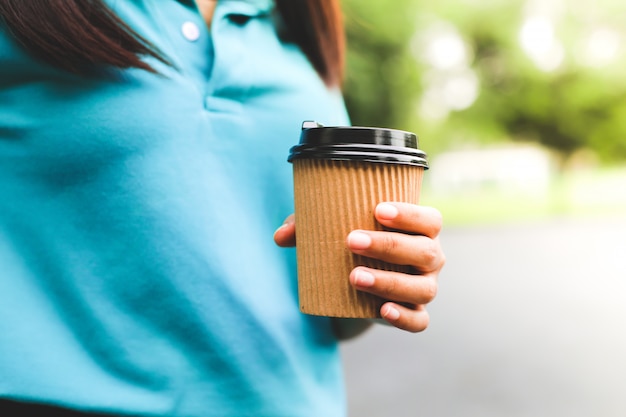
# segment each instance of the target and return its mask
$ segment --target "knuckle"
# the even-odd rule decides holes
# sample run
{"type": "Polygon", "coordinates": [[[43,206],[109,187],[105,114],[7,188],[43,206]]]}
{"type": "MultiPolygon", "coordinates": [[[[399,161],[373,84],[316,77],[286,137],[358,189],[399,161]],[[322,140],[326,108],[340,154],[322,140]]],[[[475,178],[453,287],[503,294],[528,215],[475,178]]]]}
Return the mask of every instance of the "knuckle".
{"type": "Polygon", "coordinates": [[[443,227],[443,217],[440,211],[436,209],[433,209],[433,221],[435,229],[438,231],[443,227]]]}
{"type": "Polygon", "coordinates": [[[380,295],[384,298],[394,298],[397,292],[398,288],[398,282],[397,278],[392,276],[388,276],[384,281],[384,285],[381,286],[380,291],[380,295]]]}
{"type": "Polygon", "coordinates": [[[428,328],[430,319],[429,320],[429,315],[425,314],[424,315],[420,315],[419,319],[417,319],[409,325],[407,330],[413,333],[417,333],[425,331],[428,328]]]}
{"type": "Polygon", "coordinates": [[[420,323],[420,324],[414,331],[414,333],[417,333],[425,331],[428,328],[429,324],[428,320],[424,323],[420,323]]]}
{"type": "Polygon", "coordinates": [[[436,296],[438,291],[438,286],[434,279],[427,279],[424,283],[422,290],[422,294],[425,301],[425,302],[429,302],[435,299],[436,296]]]}
{"type": "Polygon", "coordinates": [[[443,226],[443,217],[440,211],[433,207],[422,207],[423,211],[420,216],[418,221],[424,225],[424,233],[432,238],[438,236],[443,226]]]}
{"type": "Polygon", "coordinates": [[[381,252],[387,255],[395,253],[398,247],[398,242],[394,237],[393,235],[389,234],[385,234],[382,239],[380,248],[381,252]]]}
{"type": "Polygon", "coordinates": [[[441,256],[439,248],[432,240],[430,244],[423,247],[419,257],[422,263],[422,266],[427,269],[433,269],[438,262],[441,256]]]}

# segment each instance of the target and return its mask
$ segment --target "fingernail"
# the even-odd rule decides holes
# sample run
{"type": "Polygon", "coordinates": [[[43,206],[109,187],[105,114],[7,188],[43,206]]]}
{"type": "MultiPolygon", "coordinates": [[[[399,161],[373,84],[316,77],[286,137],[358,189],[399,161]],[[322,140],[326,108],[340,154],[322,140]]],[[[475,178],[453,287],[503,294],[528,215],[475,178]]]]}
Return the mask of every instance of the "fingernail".
{"type": "Polygon", "coordinates": [[[386,305],[382,313],[382,317],[388,320],[393,321],[397,320],[400,316],[400,312],[395,308],[390,305],[386,305]]]}
{"type": "Polygon", "coordinates": [[[287,223],[285,223],[283,224],[276,229],[274,233],[275,234],[280,231],[280,230],[286,228],[289,224],[287,223]]]}
{"type": "Polygon", "coordinates": [[[374,283],[375,277],[369,272],[361,269],[357,269],[354,273],[354,285],[361,287],[371,287],[374,283]]]}
{"type": "Polygon", "coordinates": [[[369,248],[372,242],[371,238],[368,234],[358,231],[352,231],[348,236],[348,244],[351,249],[363,250],[369,248]]]}
{"type": "Polygon", "coordinates": [[[377,217],[387,220],[392,220],[397,217],[399,213],[397,207],[391,204],[387,203],[381,203],[376,207],[376,211],[377,217]]]}
{"type": "Polygon", "coordinates": [[[286,229],[292,225],[292,222],[285,222],[285,223],[278,227],[275,231],[273,235],[274,237],[275,240],[276,238],[276,236],[286,229]]]}

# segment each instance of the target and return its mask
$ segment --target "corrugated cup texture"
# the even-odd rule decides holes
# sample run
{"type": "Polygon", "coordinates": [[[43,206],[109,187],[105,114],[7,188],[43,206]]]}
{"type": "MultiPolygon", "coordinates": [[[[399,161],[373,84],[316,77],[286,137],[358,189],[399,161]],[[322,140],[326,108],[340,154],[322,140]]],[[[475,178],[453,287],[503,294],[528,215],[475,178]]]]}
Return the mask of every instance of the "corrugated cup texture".
{"type": "Polygon", "coordinates": [[[368,318],[380,317],[380,307],[386,301],[378,297],[353,289],[349,282],[349,274],[357,265],[386,270],[409,272],[411,267],[392,264],[353,254],[346,248],[346,238],[350,231],[357,229],[382,230],[382,226],[375,220],[374,211],[377,204],[384,201],[418,203],[424,167],[405,164],[309,159],[294,160],[295,209],[297,230],[297,256],[300,311],[307,314],[337,317],[368,318]]]}

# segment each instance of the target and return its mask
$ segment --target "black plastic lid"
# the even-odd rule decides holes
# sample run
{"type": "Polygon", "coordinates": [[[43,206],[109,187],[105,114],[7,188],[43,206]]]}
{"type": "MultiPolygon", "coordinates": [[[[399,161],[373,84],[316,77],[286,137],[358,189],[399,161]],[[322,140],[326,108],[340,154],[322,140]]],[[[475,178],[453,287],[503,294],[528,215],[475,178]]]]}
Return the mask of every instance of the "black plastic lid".
{"type": "Polygon", "coordinates": [[[347,126],[325,127],[315,122],[303,122],[299,145],[294,146],[290,149],[289,162],[298,159],[317,159],[346,160],[417,165],[427,169],[428,166],[425,153],[418,149],[418,138],[414,133],[392,129],[368,127],[351,127],[347,126]]]}

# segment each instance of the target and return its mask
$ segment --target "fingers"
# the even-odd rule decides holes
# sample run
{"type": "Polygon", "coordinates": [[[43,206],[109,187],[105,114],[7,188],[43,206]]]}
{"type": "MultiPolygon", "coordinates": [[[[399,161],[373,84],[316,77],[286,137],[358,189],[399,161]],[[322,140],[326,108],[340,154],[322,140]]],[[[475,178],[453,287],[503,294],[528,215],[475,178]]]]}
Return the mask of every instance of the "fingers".
{"type": "Polygon", "coordinates": [[[382,305],[380,312],[383,319],[395,327],[412,332],[420,332],[427,328],[429,321],[429,316],[425,306],[435,298],[438,286],[436,277],[446,261],[438,238],[442,225],[442,218],[440,212],[433,208],[404,203],[392,202],[379,204],[376,208],[375,215],[378,222],[392,231],[378,231],[354,230],[347,236],[347,246],[353,253],[400,265],[409,265],[418,269],[420,275],[412,275],[357,266],[350,274],[350,283],[358,290],[370,293],[389,301],[382,305]]]}
{"type": "Polygon", "coordinates": [[[358,290],[373,294],[387,300],[394,300],[395,302],[408,303],[413,305],[426,304],[432,301],[436,297],[438,286],[435,274],[419,275],[410,275],[397,272],[379,270],[363,267],[357,267],[351,273],[349,278],[352,285],[358,290]]]}
{"type": "Polygon", "coordinates": [[[374,231],[354,230],[347,237],[347,246],[353,253],[400,265],[410,265],[415,267],[422,273],[432,272],[441,269],[445,261],[444,255],[438,238],[433,239],[420,235],[410,235],[403,233],[380,231],[374,231]]]}
{"type": "Polygon", "coordinates": [[[363,267],[356,267],[350,275],[350,282],[356,289],[377,295],[385,299],[391,299],[395,302],[386,302],[381,308],[380,313],[383,319],[397,328],[411,332],[420,332],[428,328],[430,318],[425,305],[435,298],[437,290],[437,284],[435,275],[408,275],[396,272],[375,270],[363,267]]]}
{"type": "Polygon", "coordinates": [[[274,233],[274,240],[277,245],[281,247],[291,247],[295,246],[296,242],[295,233],[295,217],[293,213],[286,218],[284,222],[274,233]]]}
{"type": "Polygon", "coordinates": [[[347,236],[347,246],[354,253],[396,264],[413,266],[423,273],[440,270],[445,262],[445,258],[438,238],[442,225],[442,217],[438,210],[428,207],[417,206],[413,204],[393,202],[378,204],[375,213],[377,220],[385,226],[399,232],[354,230],[347,236]]]}
{"type": "Polygon", "coordinates": [[[375,210],[375,216],[378,222],[387,227],[392,229],[401,230],[407,233],[418,234],[433,238],[438,236],[442,226],[442,217],[440,212],[434,208],[407,203],[393,202],[386,202],[378,204],[375,210]]]}
{"type": "Polygon", "coordinates": [[[411,309],[391,302],[387,302],[381,308],[381,316],[390,324],[400,329],[415,333],[423,331],[428,327],[430,318],[425,306],[421,305],[415,307],[415,309],[411,309]]]}

